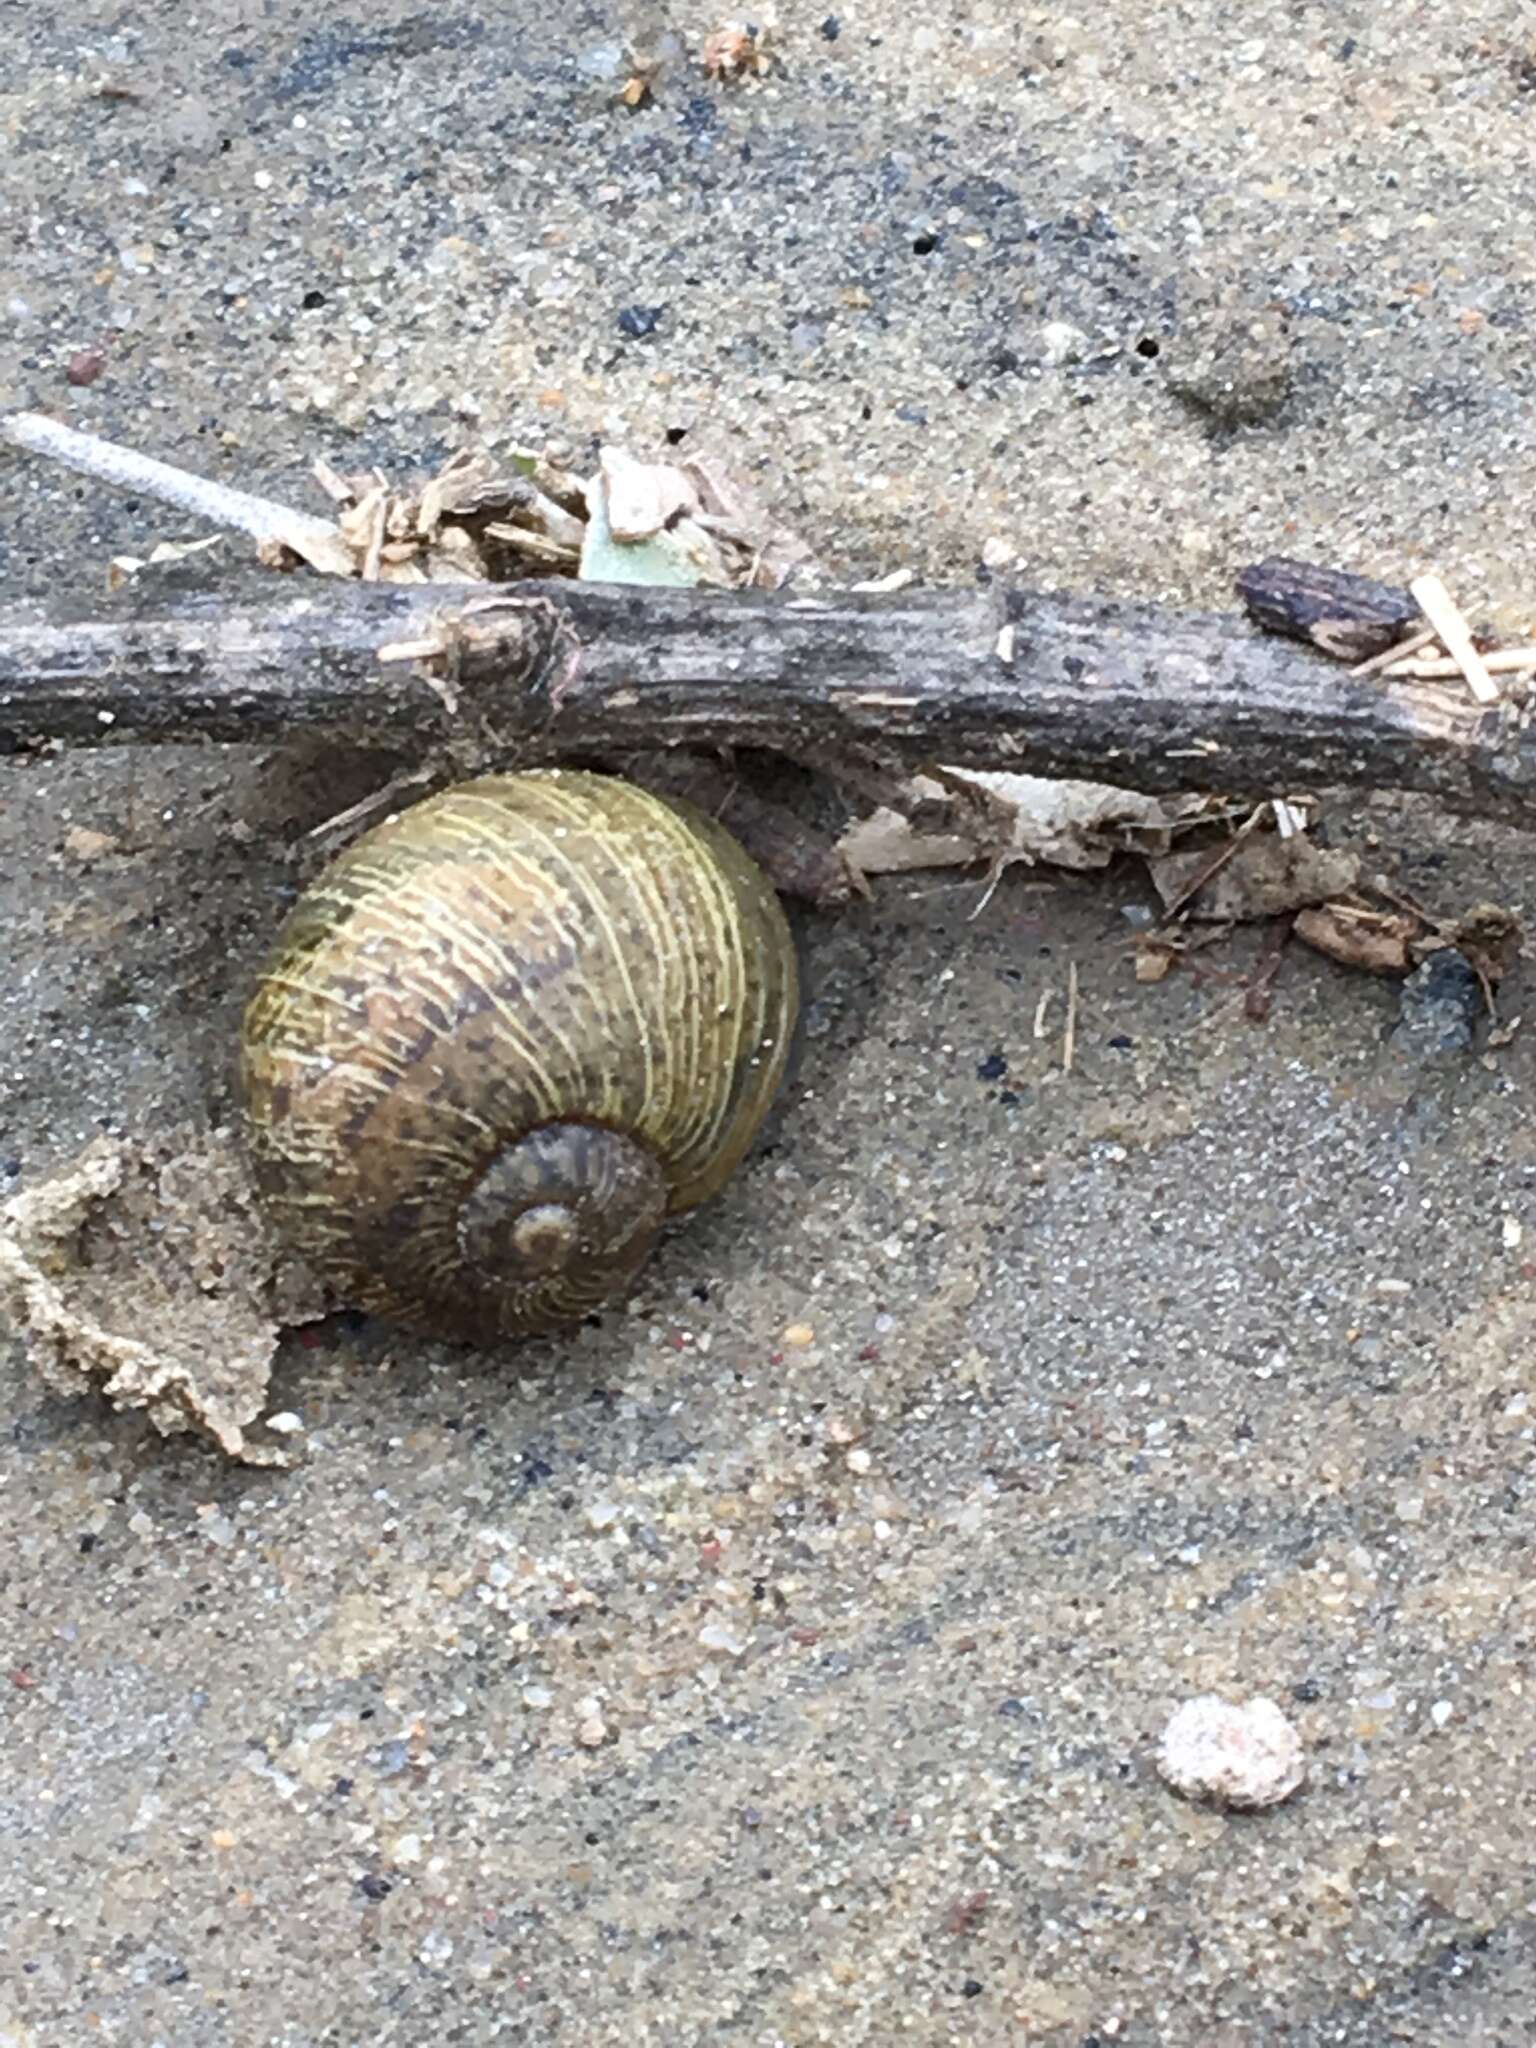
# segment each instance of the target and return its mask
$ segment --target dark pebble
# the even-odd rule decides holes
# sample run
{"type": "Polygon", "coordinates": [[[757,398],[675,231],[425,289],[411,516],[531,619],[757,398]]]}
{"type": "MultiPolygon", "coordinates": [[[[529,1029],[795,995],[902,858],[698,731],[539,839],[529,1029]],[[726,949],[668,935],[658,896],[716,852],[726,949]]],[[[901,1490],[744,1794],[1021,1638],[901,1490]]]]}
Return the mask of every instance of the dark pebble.
{"type": "Polygon", "coordinates": [[[980,1981],[973,1979],[967,1979],[962,1986],[962,1995],[968,1999],[975,1998],[981,1994],[983,1987],[980,1981]]]}
{"type": "Polygon", "coordinates": [[[1107,1041],[1110,1048],[1118,1050],[1134,1049],[1135,1040],[1127,1033],[1115,1033],[1107,1041]]]}
{"type": "Polygon", "coordinates": [[[1475,972],[1461,951],[1448,947],[1434,952],[1403,984],[1400,999],[1400,1017],[1390,1036],[1395,1049],[1408,1057],[1424,1062],[1468,1053],[1473,1048],[1476,1025],[1484,1009],[1482,987],[1475,972]]]}
{"type": "Polygon", "coordinates": [[[919,426],[928,426],[929,416],[926,410],[921,407],[913,405],[904,405],[897,408],[894,416],[902,422],[919,426]]]}
{"type": "Polygon", "coordinates": [[[987,1082],[1002,1080],[1008,1073],[1008,1063],[1001,1051],[995,1051],[978,1063],[976,1070],[978,1078],[987,1082]]]}
{"type": "Polygon", "coordinates": [[[665,306],[644,306],[636,304],[625,308],[619,313],[617,321],[619,331],[626,339],[643,339],[654,334],[666,309],[665,306]]]}
{"type": "Polygon", "coordinates": [[[8,1178],[14,1179],[21,1174],[23,1166],[22,1159],[18,1156],[6,1160],[0,1167],[0,1171],[8,1178]]]}
{"type": "Polygon", "coordinates": [[[1308,1703],[1314,1702],[1321,1698],[1323,1691],[1322,1683],[1314,1678],[1306,1678],[1295,1683],[1291,1689],[1292,1698],[1299,1702],[1308,1703]]]}
{"type": "Polygon", "coordinates": [[[391,1883],[381,1876],[369,1873],[358,1881],[358,1889],[371,1901],[381,1901],[389,1895],[392,1889],[391,1883]]]}
{"type": "Polygon", "coordinates": [[[841,32],[841,23],[838,17],[830,15],[820,23],[820,35],[829,42],[837,40],[841,32]]]}

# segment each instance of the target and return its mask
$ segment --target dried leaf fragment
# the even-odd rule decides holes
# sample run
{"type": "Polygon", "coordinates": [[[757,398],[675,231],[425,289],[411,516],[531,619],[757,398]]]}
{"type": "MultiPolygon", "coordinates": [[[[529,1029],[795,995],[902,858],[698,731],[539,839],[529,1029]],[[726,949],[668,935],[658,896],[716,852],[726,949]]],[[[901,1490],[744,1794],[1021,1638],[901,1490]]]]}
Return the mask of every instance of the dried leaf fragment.
{"type": "Polygon", "coordinates": [[[1513,912],[1495,903],[1484,901],[1475,904],[1444,931],[1445,940],[1459,949],[1485,981],[1495,985],[1503,979],[1518,956],[1523,942],[1523,928],[1513,912]]]}
{"type": "Polygon", "coordinates": [[[1297,937],[1344,967],[1381,975],[1406,975],[1415,964],[1411,944],[1421,928],[1413,918],[1402,912],[1377,912],[1345,903],[1328,903],[1302,908],[1296,915],[1293,928],[1297,937]]]}
{"type": "Polygon", "coordinates": [[[939,768],[932,775],[912,777],[897,793],[902,807],[884,806],[854,824],[840,839],[837,849],[857,872],[867,874],[991,862],[995,872],[1017,861],[1040,861],[1077,870],[1103,869],[1119,851],[1166,851],[1177,833],[1210,816],[1211,802],[1203,796],[1154,797],[1097,783],[1040,778],[1013,773],[939,768]]]}
{"type": "MultiPolygon", "coordinates": [[[[1197,919],[1219,922],[1263,920],[1350,893],[1358,880],[1359,860],[1347,851],[1323,848],[1301,834],[1282,839],[1278,835],[1253,833],[1242,841],[1192,898],[1188,911],[1197,919]]],[[[1179,902],[1203,866],[1211,867],[1211,855],[1205,850],[1170,854],[1148,863],[1152,880],[1166,906],[1179,902]]]]}

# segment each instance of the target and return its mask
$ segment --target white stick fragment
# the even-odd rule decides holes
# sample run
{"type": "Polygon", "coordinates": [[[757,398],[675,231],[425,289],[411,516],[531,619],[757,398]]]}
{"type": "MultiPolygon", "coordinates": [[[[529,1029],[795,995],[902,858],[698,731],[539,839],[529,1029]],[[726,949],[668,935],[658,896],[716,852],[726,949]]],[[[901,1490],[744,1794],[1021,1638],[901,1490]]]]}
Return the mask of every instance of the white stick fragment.
{"type": "MultiPolygon", "coordinates": [[[[1465,674],[1460,664],[1448,658],[1408,658],[1395,661],[1383,671],[1386,679],[1442,680],[1465,674]]],[[[1485,668],[1491,674],[1522,674],[1536,671],[1536,647],[1527,646],[1495,650],[1480,657],[1485,668]]]]}
{"type": "Polygon", "coordinates": [[[1072,959],[1068,965],[1067,1013],[1063,1039],[1063,1071],[1070,1074],[1074,1064],[1078,1006],[1078,971],[1076,962],[1072,959]]]}
{"type": "Polygon", "coordinates": [[[1349,674],[1354,677],[1369,675],[1389,667],[1400,659],[1419,652],[1437,639],[1437,633],[1431,625],[1413,632],[1380,653],[1351,667],[1349,674]]]}
{"type": "Polygon", "coordinates": [[[915,572],[909,568],[899,568],[882,577],[858,582],[850,586],[851,592],[867,594],[889,594],[908,587],[915,579],[915,572]]]}
{"type": "Polygon", "coordinates": [[[1467,623],[1442,581],[1433,575],[1425,575],[1410,584],[1411,593],[1465,679],[1474,697],[1482,704],[1498,702],[1499,692],[1473,643],[1467,623]]]}
{"type": "Polygon", "coordinates": [[[241,531],[258,540],[280,543],[324,573],[348,576],[356,574],[355,558],[332,522],[297,512],[274,502],[195,475],[100,438],[67,427],[39,413],[0,415],[0,439],[23,451],[45,457],[113,487],[158,499],[220,526],[241,531]]]}

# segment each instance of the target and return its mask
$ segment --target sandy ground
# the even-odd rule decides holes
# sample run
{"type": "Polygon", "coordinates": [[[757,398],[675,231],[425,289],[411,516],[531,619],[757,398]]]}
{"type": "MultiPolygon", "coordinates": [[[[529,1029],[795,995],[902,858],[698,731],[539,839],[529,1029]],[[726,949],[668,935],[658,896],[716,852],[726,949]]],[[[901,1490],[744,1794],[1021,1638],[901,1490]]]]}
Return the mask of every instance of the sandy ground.
{"type": "MultiPolygon", "coordinates": [[[[923,876],[803,929],[813,998],[805,1054],[773,1138],[600,1329],[489,1360],[343,1321],[285,1349],[273,1401],[304,1419],[300,1468],[253,1474],[96,1405],[46,1399],[13,1347],[0,1356],[0,2041],[5,2047],[588,2043],[1500,2044],[1530,2041],[1536,1985],[1530,1358],[1536,1209],[1529,1042],[1428,1069],[1388,1045],[1396,992],[1292,954],[1267,1025],[1244,1023],[1229,979],[1133,982],[1123,908],[1150,900],[1130,867],[1096,879],[1011,875],[974,922],[975,881],[923,876]],[[1223,1818],[1172,1799],[1149,1761],[1170,1708],[1208,1687],[1277,1698],[1309,1745],[1308,1788],[1268,1816],[1223,1818]],[[1074,1072],[1034,1019],[1073,961],[1083,990],[1074,1072]]],[[[1010,542],[1028,579],[1226,607],[1233,565],[1282,547],[1400,578],[1426,564],[1513,618],[1536,583],[1529,327],[1536,296],[1536,28],[1526,6],[1114,2],[1074,17],[1002,4],[786,6],[777,75],[733,92],[675,65],[640,112],[615,109],[612,45],[663,24],[586,7],[0,4],[0,405],[35,404],[193,467],[301,498],[311,457],[414,473],[469,439],[729,446],[841,573],[973,579],[987,538],[1010,542]],[[66,364],[101,345],[104,374],[73,389],[66,364]]],[[[299,837],[378,777],[377,764],[204,750],[0,763],[0,1173],[23,1188],[93,1135],[227,1111],[237,1007],[293,883],[299,837]]],[[[4,465],[0,573],[12,594],[74,588],[115,549],[192,528],[32,466],[4,465]]],[[[1385,875],[1440,907],[1527,897],[1527,844],[1384,798],[1334,816],[1385,875]]],[[[672,24],[695,52],[711,16],[679,6],[672,24]]]]}

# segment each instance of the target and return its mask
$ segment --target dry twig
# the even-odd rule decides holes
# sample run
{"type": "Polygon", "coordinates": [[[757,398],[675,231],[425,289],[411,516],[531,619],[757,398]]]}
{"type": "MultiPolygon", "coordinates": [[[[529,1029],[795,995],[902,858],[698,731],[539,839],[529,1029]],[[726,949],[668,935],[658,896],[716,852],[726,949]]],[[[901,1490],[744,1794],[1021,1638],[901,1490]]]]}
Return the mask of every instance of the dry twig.
{"type": "Polygon", "coordinates": [[[22,451],[40,454],[96,480],[164,502],[220,526],[242,532],[261,542],[286,547],[326,574],[352,574],[352,554],[334,523],[296,512],[273,501],[195,475],[33,413],[0,415],[0,438],[22,451]]]}
{"type": "Polygon", "coordinates": [[[1464,676],[1474,697],[1483,705],[1497,703],[1499,692],[1473,642],[1467,623],[1442,581],[1432,574],[1416,578],[1410,586],[1412,593],[1453,661],[1464,676]]]}

